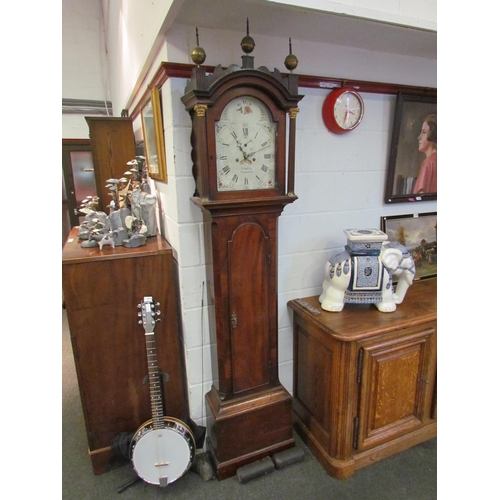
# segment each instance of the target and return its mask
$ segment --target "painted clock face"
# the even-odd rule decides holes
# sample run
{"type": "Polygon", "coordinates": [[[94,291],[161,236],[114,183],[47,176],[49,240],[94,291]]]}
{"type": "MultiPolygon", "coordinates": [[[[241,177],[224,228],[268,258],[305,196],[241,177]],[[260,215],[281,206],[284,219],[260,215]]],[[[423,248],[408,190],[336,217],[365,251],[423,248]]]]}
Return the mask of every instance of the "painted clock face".
{"type": "Polygon", "coordinates": [[[219,121],[215,124],[217,181],[218,191],[233,191],[274,189],[276,184],[275,155],[276,123],[272,121],[271,115],[266,105],[258,99],[252,96],[241,96],[230,101],[223,110],[219,121]]]}

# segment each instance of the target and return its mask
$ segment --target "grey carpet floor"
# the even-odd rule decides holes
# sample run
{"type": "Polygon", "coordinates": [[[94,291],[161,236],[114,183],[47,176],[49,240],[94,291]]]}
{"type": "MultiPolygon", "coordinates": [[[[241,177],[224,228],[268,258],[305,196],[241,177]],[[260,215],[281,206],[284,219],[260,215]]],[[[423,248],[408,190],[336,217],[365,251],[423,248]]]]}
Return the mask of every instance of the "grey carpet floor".
{"type": "Polygon", "coordinates": [[[119,462],[106,474],[95,476],[88,456],[85,427],[65,311],[63,309],[62,357],[62,499],[67,500],[122,500],[135,499],[148,500],[170,498],[178,500],[241,500],[266,499],[301,500],[305,499],[326,500],[432,500],[437,498],[437,440],[433,439],[358,471],[350,479],[336,480],[328,475],[299,437],[295,434],[296,444],[305,450],[304,460],[242,484],[234,477],[221,481],[214,480],[204,481],[193,471],[189,471],[177,481],[164,489],[140,481],[119,493],[119,489],[136,477],[129,462],[119,462]]]}

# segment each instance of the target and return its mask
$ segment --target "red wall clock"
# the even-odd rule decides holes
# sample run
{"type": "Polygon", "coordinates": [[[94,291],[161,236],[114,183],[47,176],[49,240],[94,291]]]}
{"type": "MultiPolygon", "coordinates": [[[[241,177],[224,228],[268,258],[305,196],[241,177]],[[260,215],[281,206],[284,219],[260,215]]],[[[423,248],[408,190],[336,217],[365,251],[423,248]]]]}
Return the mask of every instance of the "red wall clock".
{"type": "Polygon", "coordinates": [[[362,98],[359,93],[352,89],[344,88],[340,88],[332,91],[325,99],[322,109],[322,114],[325,125],[330,131],[336,134],[343,134],[353,130],[361,123],[364,113],[364,103],[362,98]]]}

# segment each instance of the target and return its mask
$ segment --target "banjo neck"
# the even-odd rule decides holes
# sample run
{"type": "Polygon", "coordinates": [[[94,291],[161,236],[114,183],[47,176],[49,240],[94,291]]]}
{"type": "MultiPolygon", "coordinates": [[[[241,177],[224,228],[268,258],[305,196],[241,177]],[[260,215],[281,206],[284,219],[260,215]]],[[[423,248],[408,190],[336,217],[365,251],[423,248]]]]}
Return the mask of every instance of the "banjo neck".
{"type": "Polygon", "coordinates": [[[154,430],[165,428],[164,417],[163,402],[162,397],[160,375],[157,362],[156,349],[154,334],[153,332],[149,333],[146,333],[146,340],[147,358],[149,379],[151,406],[151,411],[154,430]]]}
{"type": "Polygon", "coordinates": [[[164,417],[163,404],[161,388],[160,373],[158,368],[154,330],[155,323],[161,320],[154,317],[160,315],[160,311],[155,309],[160,303],[154,303],[153,298],[148,296],[139,304],[142,312],[138,314],[142,318],[140,321],[143,325],[145,332],[146,346],[148,369],[150,392],[152,421],[154,430],[165,428],[164,417]]]}

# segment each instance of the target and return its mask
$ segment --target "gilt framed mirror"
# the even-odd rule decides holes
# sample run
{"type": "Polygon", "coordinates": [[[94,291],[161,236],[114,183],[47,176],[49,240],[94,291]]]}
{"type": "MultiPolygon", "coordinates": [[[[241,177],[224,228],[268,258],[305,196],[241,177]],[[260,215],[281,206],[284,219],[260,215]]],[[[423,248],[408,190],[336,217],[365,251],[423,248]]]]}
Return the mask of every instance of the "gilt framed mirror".
{"type": "Polygon", "coordinates": [[[167,182],[166,156],[165,154],[164,135],[162,111],[161,94],[157,85],[151,89],[150,97],[141,109],[141,117],[144,145],[144,151],[148,168],[149,177],[160,181],[167,182]]]}

